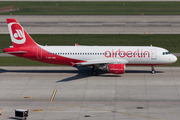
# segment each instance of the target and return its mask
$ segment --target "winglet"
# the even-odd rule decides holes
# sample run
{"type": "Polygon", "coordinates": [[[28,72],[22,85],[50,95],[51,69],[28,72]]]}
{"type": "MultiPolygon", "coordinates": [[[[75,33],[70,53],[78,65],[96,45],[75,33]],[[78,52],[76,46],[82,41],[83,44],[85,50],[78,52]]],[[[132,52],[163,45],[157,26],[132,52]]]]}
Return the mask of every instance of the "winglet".
{"type": "Polygon", "coordinates": [[[75,46],[79,46],[79,44],[75,43],[75,46]]]}

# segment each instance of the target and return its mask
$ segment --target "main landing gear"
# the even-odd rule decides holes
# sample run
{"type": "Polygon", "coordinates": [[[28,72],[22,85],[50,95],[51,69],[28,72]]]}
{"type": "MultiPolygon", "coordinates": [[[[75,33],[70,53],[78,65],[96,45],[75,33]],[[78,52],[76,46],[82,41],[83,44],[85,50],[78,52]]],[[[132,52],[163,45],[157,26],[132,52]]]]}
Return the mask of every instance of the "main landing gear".
{"type": "Polygon", "coordinates": [[[151,66],[152,70],[153,71],[151,71],[153,75],[155,72],[154,66],[153,65],[151,66]]]}
{"type": "Polygon", "coordinates": [[[93,66],[92,71],[92,76],[97,76],[98,75],[98,71],[99,67],[97,66],[93,66]]]}

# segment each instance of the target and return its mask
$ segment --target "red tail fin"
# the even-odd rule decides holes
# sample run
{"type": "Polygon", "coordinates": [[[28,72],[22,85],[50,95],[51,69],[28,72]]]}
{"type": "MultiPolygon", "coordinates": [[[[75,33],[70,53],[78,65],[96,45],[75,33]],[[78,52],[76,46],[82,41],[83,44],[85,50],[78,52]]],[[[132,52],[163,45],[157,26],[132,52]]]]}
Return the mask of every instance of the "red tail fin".
{"type": "Polygon", "coordinates": [[[16,20],[17,19],[5,19],[7,20],[8,28],[10,33],[11,39],[13,46],[14,47],[28,47],[33,46],[31,47],[36,46],[38,45],[34,42],[34,41],[23,28],[16,20]]]}

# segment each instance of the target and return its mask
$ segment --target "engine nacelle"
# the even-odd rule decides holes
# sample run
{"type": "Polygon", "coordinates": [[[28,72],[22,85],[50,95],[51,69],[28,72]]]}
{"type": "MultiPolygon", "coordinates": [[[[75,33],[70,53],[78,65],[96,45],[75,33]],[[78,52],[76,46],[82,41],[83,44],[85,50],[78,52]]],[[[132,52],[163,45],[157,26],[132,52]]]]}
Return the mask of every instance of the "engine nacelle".
{"type": "Polygon", "coordinates": [[[109,64],[107,69],[109,73],[118,74],[124,74],[125,72],[125,64],[109,64]]]}

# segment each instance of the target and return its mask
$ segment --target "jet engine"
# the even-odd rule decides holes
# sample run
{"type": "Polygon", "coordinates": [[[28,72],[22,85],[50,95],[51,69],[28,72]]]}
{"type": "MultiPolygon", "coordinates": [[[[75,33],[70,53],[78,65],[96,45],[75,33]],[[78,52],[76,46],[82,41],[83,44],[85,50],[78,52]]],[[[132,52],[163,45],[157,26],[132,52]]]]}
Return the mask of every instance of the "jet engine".
{"type": "Polygon", "coordinates": [[[107,69],[109,73],[118,74],[124,74],[125,72],[125,64],[108,64],[107,67],[107,69]]]}

